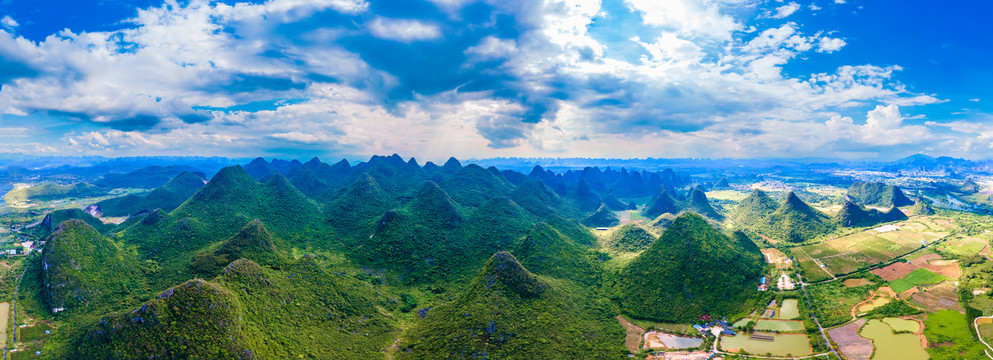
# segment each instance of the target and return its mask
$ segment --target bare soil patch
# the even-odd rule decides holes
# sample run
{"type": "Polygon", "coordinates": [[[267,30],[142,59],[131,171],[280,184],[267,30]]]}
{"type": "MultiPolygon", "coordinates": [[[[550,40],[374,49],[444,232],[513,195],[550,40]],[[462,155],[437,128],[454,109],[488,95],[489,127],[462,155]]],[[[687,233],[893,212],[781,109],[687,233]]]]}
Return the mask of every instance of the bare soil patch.
{"type": "Polygon", "coordinates": [[[932,260],[921,266],[926,269],[941,275],[954,279],[958,279],[961,274],[961,270],[957,261],[955,260],[932,260]]]}
{"type": "Polygon", "coordinates": [[[831,339],[837,344],[839,349],[845,356],[845,358],[852,360],[869,360],[873,350],[873,345],[871,340],[862,337],[857,333],[861,327],[866,321],[864,318],[837,328],[833,329],[827,331],[831,339]]]}
{"type": "Polygon", "coordinates": [[[897,262],[885,267],[871,270],[871,272],[886,281],[892,281],[900,278],[921,267],[920,266],[904,262],[897,262]]]}
{"type": "Polygon", "coordinates": [[[618,315],[616,318],[625,330],[626,331],[625,344],[626,348],[633,353],[639,352],[640,348],[641,342],[645,329],[630,322],[622,316],[618,315]]]}
{"type": "Polygon", "coordinates": [[[935,312],[941,310],[953,310],[963,312],[964,310],[959,303],[957,291],[954,283],[947,281],[940,284],[912,294],[910,298],[913,303],[924,308],[929,312],[935,312]]]}
{"type": "Polygon", "coordinates": [[[866,279],[860,278],[853,278],[851,279],[846,279],[843,283],[845,286],[850,288],[853,287],[868,285],[872,284],[872,282],[866,279]]]}

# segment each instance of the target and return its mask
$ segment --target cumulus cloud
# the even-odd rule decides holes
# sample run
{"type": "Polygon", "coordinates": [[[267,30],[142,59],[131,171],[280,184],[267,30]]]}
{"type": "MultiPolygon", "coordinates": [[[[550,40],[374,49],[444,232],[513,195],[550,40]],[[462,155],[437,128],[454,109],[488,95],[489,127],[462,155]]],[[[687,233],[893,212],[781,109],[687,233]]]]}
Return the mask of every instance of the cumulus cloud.
{"type": "Polygon", "coordinates": [[[8,29],[12,29],[17,27],[19,26],[18,22],[17,22],[9,16],[3,16],[0,20],[0,25],[8,29]]]}
{"type": "MultiPolygon", "coordinates": [[[[272,0],[262,3],[225,3],[196,0],[143,9],[121,29],[107,32],[65,31],[35,43],[0,29],[0,112],[24,117],[43,116],[91,123],[86,131],[67,130],[58,151],[110,155],[206,153],[254,157],[261,148],[342,154],[405,153],[423,157],[532,156],[549,152],[563,156],[758,156],[818,154],[829,148],[837,154],[852,153],[850,148],[907,145],[888,138],[898,135],[930,137],[927,127],[906,124],[898,108],[942,102],[934,95],[911,92],[896,79],[900,66],[847,65],[819,74],[787,74],[782,68],[810,51],[833,53],[846,44],[795,22],[757,27],[739,16],[759,3],[751,0],[626,0],[622,9],[637,21],[620,25],[620,41],[604,41],[602,21],[612,17],[597,0],[489,1],[480,13],[462,11],[465,0],[434,0],[439,7],[401,19],[394,13],[380,14],[364,0],[272,0]],[[839,112],[886,103],[866,116],[866,124],[857,124],[839,112]],[[625,57],[616,49],[631,49],[625,57]]],[[[770,17],[785,18],[800,9],[791,1],[770,12],[770,17]]]]}
{"type": "Polygon", "coordinates": [[[404,42],[419,41],[435,39],[441,37],[441,32],[438,26],[414,20],[400,19],[390,19],[381,17],[377,17],[369,26],[370,31],[377,37],[384,39],[400,41],[404,42]]]}
{"type": "Polygon", "coordinates": [[[843,39],[837,38],[821,37],[819,41],[817,49],[818,52],[830,53],[839,50],[847,44],[843,39]]]}
{"type": "MultiPolygon", "coordinates": [[[[773,11],[769,11],[763,14],[760,18],[764,18],[781,19],[785,18],[791,15],[800,9],[800,5],[794,2],[790,2],[790,3],[777,7],[773,11]]],[[[817,10],[812,8],[811,8],[813,10],[817,10]]],[[[814,6],[813,4],[810,5],[814,6]]]]}

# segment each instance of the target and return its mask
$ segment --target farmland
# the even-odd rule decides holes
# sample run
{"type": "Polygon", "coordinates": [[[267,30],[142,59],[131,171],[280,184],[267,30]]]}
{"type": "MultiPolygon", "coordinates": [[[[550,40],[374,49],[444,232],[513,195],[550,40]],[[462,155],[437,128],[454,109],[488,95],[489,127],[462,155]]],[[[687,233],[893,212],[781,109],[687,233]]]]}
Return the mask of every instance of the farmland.
{"type": "Polygon", "coordinates": [[[854,272],[879,263],[886,262],[920,248],[923,242],[929,243],[947,236],[950,225],[940,225],[927,218],[917,218],[894,224],[900,229],[891,231],[880,232],[874,229],[867,230],[818,243],[790,249],[797,259],[807,278],[811,281],[819,281],[854,272]]]}
{"type": "Polygon", "coordinates": [[[889,282],[889,284],[892,290],[897,293],[901,293],[915,286],[935,284],[945,280],[948,278],[925,269],[921,268],[913,271],[903,277],[889,282]]]}

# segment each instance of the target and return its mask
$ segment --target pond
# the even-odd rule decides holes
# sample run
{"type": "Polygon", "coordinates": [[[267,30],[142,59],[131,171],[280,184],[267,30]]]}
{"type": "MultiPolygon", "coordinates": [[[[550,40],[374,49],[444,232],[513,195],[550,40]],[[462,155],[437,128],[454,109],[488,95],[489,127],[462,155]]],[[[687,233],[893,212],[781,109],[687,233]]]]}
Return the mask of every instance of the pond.
{"type": "Polygon", "coordinates": [[[906,332],[915,333],[920,330],[920,325],[917,321],[898,318],[886,318],[882,320],[892,328],[894,332],[906,332]]]}
{"type": "Polygon", "coordinates": [[[650,331],[645,333],[645,347],[650,348],[660,348],[675,349],[696,348],[703,344],[703,338],[693,337],[679,336],[658,331],[650,331]]]}
{"type": "Polygon", "coordinates": [[[760,333],[763,335],[775,337],[773,341],[752,340],[748,334],[740,334],[736,336],[722,336],[720,342],[720,346],[724,351],[735,352],[738,350],[743,350],[753,354],[770,354],[774,356],[804,356],[812,353],[808,337],[804,334],[782,334],[760,333]]]}
{"type": "Polygon", "coordinates": [[[921,360],[929,359],[929,355],[921,346],[919,336],[911,334],[894,334],[892,328],[884,322],[876,319],[867,322],[860,331],[860,335],[865,338],[872,340],[874,345],[873,359],[880,359],[921,360]]]}
{"type": "Polygon", "coordinates": [[[798,299],[784,299],[780,312],[780,319],[797,319],[800,315],[798,307],[798,299]]]}
{"type": "Polygon", "coordinates": [[[758,330],[764,330],[784,332],[795,331],[800,331],[804,329],[803,321],[772,320],[761,319],[756,322],[755,329],[758,330]]]}

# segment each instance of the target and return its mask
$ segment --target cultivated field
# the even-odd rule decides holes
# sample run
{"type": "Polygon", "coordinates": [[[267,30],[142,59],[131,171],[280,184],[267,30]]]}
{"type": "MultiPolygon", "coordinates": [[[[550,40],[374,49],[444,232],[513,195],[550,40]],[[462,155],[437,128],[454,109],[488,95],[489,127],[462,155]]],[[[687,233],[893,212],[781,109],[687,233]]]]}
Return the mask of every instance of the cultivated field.
{"type": "Polygon", "coordinates": [[[897,293],[901,293],[916,286],[935,284],[939,283],[947,279],[947,278],[926,269],[919,268],[900,278],[889,282],[889,284],[892,290],[897,293]]]}
{"type": "Polygon", "coordinates": [[[0,304],[0,347],[5,347],[8,336],[7,332],[8,324],[8,320],[10,308],[10,304],[5,302],[0,304]]]}
{"type": "Polygon", "coordinates": [[[856,321],[834,329],[828,330],[828,334],[833,341],[837,344],[839,349],[847,360],[868,360],[872,353],[873,349],[872,341],[862,337],[858,334],[859,329],[865,324],[866,319],[860,319],[856,321]]]}
{"type": "Polygon", "coordinates": [[[921,247],[923,242],[930,243],[946,236],[948,225],[940,226],[925,218],[917,218],[895,224],[900,230],[881,232],[871,229],[815,244],[792,248],[793,256],[797,258],[808,279],[817,281],[852,272],[882,262],[888,261],[921,247]]]}

